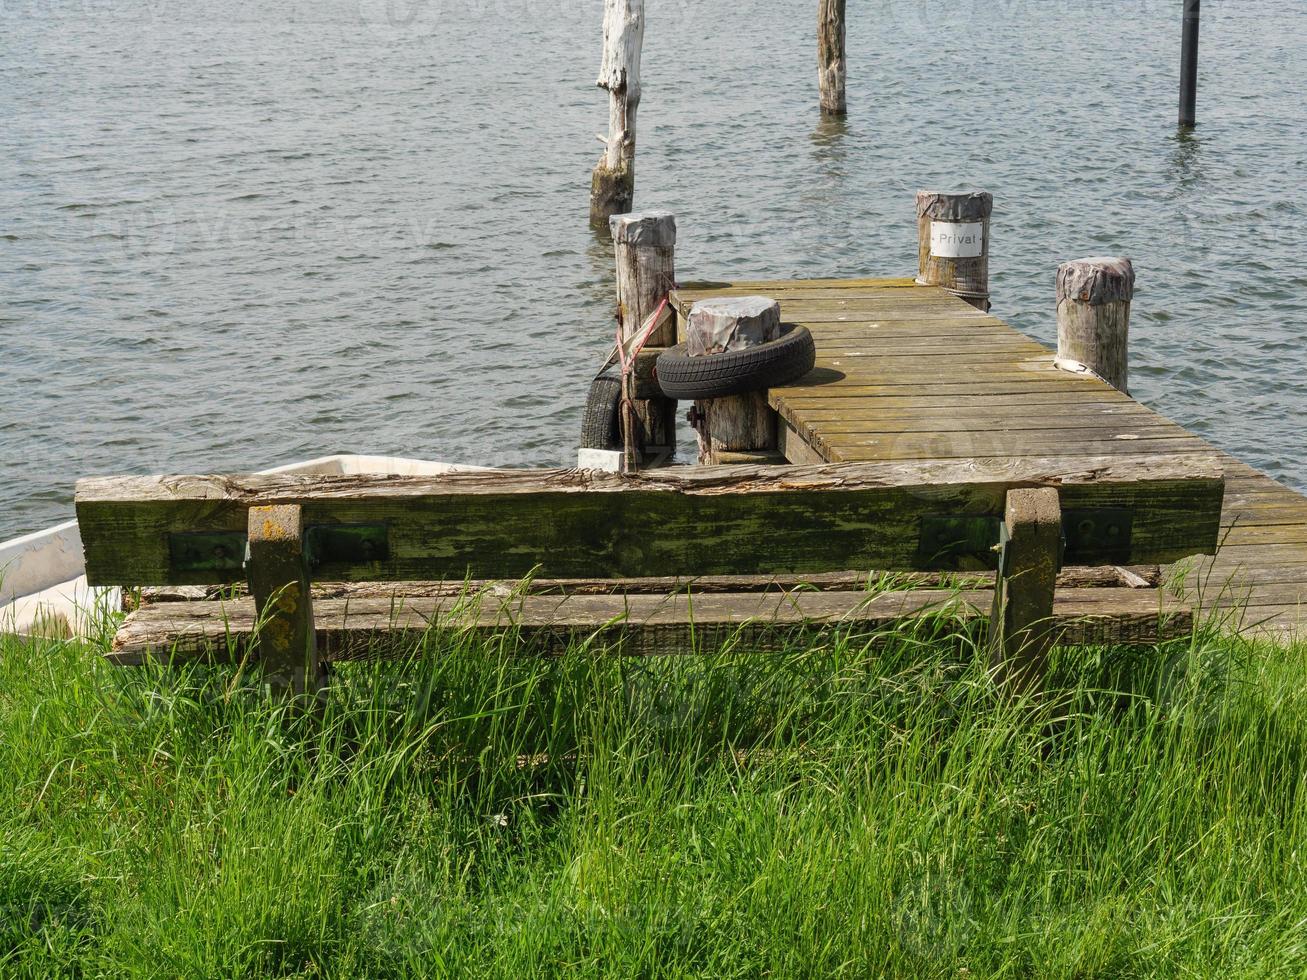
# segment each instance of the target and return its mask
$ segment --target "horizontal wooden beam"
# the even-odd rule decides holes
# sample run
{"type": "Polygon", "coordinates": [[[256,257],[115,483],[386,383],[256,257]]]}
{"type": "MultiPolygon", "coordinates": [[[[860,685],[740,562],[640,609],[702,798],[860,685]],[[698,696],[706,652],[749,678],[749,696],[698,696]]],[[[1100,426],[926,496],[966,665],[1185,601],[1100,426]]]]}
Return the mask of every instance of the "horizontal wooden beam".
{"type": "MultiPolygon", "coordinates": [[[[400,599],[351,597],[316,603],[317,648],[327,661],[409,656],[434,629],[486,639],[506,634],[541,653],[558,653],[587,640],[602,650],[631,655],[707,652],[729,642],[745,652],[781,650],[835,628],[862,637],[910,617],[937,616],[966,621],[985,617],[993,600],[991,591],[918,590],[870,595],[864,592],[805,592],[654,596],[459,596],[400,599]]],[[[186,602],[149,606],[130,615],[117,633],[109,659],[124,666],[149,662],[238,661],[251,655],[256,615],[252,599],[186,602]]],[[[1053,627],[1060,642],[1070,645],[1152,643],[1190,633],[1193,621],[1189,610],[1171,604],[1159,590],[1087,589],[1060,592],[1054,608],[1053,627]]]]}
{"type": "Polygon", "coordinates": [[[934,570],[966,566],[921,552],[923,518],[1002,515],[1006,491],[1018,486],[1057,486],[1064,510],[1125,507],[1133,514],[1129,548],[1102,564],[1161,563],[1215,550],[1223,488],[1222,470],[1216,457],[1121,456],[991,461],[983,459],[781,467],[742,465],[654,469],[632,477],[573,470],[464,472],[428,477],[270,475],[121,477],[79,480],[76,505],[90,582],[99,585],[210,584],[244,578],[232,555],[250,506],[300,505],[306,530],[377,532],[379,542],[355,540],[362,552],[316,560],[312,575],[316,581],[460,580],[464,578],[577,578],[805,573],[844,569],[934,570]],[[180,569],[177,534],[223,531],[218,569],[180,569]]]}
{"type": "MultiPolygon", "coordinates": [[[[531,579],[518,582],[493,581],[425,582],[372,582],[316,583],[310,588],[313,601],[341,598],[402,598],[452,596],[474,591],[506,596],[511,594],[562,595],[665,595],[688,591],[699,594],[795,591],[864,591],[871,584],[890,581],[898,588],[941,588],[982,589],[994,587],[994,572],[917,572],[839,571],[797,576],[742,575],[689,578],[668,577],[624,579],[531,579]]],[[[1129,566],[1065,567],[1057,574],[1057,588],[1157,588],[1163,579],[1159,565],[1129,566]]],[[[124,612],[158,603],[241,598],[248,593],[240,583],[221,585],[150,586],[124,595],[124,612]]]]}

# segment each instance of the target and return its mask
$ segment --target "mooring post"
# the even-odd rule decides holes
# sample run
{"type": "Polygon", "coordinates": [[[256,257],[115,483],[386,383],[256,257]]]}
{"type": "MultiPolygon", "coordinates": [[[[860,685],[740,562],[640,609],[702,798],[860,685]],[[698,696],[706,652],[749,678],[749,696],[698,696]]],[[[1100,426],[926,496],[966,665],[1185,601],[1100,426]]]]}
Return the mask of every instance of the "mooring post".
{"type": "Polygon", "coordinates": [[[1179,126],[1186,129],[1196,127],[1196,96],[1198,73],[1198,52],[1200,17],[1200,0],[1183,0],[1183,23],[1180,79],[1181,83],[1179,117],[1179,126]]]}
{"type": "MultiPolygon", "coordinates": [[[[649,211],[615,215],[608,221],[615,249],[617,308],[623,338],[628,339],[637,333],[650,315],[658,309],[675,285],[676,220],[671,212],[649,211]]],[[[657,397],[634,400],[635,442],[643,464],[666,462],[674,455],[676,440],[676,401],[657,397]]],[[[676,342],[675,318],[668,309],[660,325],[655,328],[644,343],[647,348],[669,347],[676,342]]]]}
{"type": "Polygon", "coordinates": [[[821,110],[824,114],[841,115],[847,113],[846,96],[846,0],[819,0],[818,30],[819,85],[821,110]]]}
{"type": "MultiPolygon", "coordinates": [[[[695,401],[691,419],[697,432],[699,451],[698,460],[702,465],[732,462],[784,462],[776,457],[777,433],[776,412],[770,407],[767,391],[754,391],[708,400],[695,401]]],[[[694,304],[687,319],[685,338],[687,355],[710,357],[726,352],[742,350],[777,339],[780,333],[780,308],[778,302],[762,295],[703,300],[694,304]]]]}
{"type": "Polygon", "coordinates": [[[247,568],[248,584],[256,606],[258,623],[257,640],[260,664],[265,682],[277,693],[316,694],[324,687],[325,679],[317,653],[307,561],[304,553],[302,513],[298,505],[253,506],[248,511],[247,530],[249,554],[247,568]]]}
{"type": "Polygon", "coordinates": [[[993,197],[988,192],[950,193],[919,191],[916,198],[919,245],[919,284],[940,286],[982,310],[989,310],[988,258],[993,197]]]}
{"type": "Polygon", "coordinates": [[[644,24],[644,0],[605,0],[602,59],[597,84],[609,92],[609,129],[606,137],[600,137],[607,147],[593,171],[590,204],[590,220],[595,227],[603,227],[613,215],[629,212],[633,206],[634,184],[634,166],[637,111],[641,96],[640,65],[644,24]]]}
{"type": "Polygon", "coordinates": [[[1056,279],[1058,350],[1055,366],[1065,371],[1093,374],[1123,392],[1128,393],[1128,333],[1130,310],[1135,284],[1135,276],[1131,260],[1123,257],[1096,257],[1069,261],[1058,267],[1056,279]]]}

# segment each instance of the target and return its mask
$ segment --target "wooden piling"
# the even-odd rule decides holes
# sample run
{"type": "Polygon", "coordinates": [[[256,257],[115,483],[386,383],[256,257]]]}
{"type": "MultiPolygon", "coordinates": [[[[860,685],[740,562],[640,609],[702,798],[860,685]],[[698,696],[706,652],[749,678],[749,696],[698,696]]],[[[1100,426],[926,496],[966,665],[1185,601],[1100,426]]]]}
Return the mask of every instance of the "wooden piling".
{"type": "Polygon", "coordinates": [[[1130,259],[1122,257],[1097,257],[1075,260],[1062,264],[1057,270],[1056,287],[1058,334],[1058,351],[1054,366],[1073,373],[1091,373],[1119,390],[1128,393],[1128,326],[1136,276],[1130,259]]]}
{"type": "Polygon", "coordinates": [[[1196,95],[1198,72],[1198,54],[1200,15],[1200,0],[1183,0],[1183,17],[1180,88],[1179,126],[1183,129],[1189,129],[1196,126],[1196,95]]]}
{"type": "Polygon", "coordinates": [[[818,49],[820,102],[822,114],[843,115],[847,112],[846,97],[846,37],[845,0],[819,0],[818,25],[818,49]]]}
{"type": "Polygon", "coordinates": [[[916,199],[919,245],[919,284],[941,286],[981,310],[989,310],[988,258],[993,197],[988,192],[946,193],[918,191],[916,199]]]}
{"type": "Polygon", "coordinates": [[[991,659],[994,678],[1010,693],[1017,695],[1037,695],[1042,687],[1048,653],[1054,640],[1051,628],[1063,522],[1057,488],[1013,489],[1007,493],[1005,509],[1006,542],[1003,566],[995,592],[995,604],[991,619],[991,659]]]}
{"type": "Polygon", "coordinates": [[[259,658],[265,683],[278,693],[315,694],[322,688],[324,677],[317,654],[308,569],[303,547],[303,528],[301,508],[297,505],[251,506],[248,515],[248,583],[255,602],[259,621],[258,644],[259,658]]]}
{"type": "MultiPolygon", "coordinates": [[[[608,221],[615,249],[618,315],[623,338],[628,339],[638,332],[647,319],[675,286],[675,260],[676,220],[671,212],[650,211],[615,215],[608,221]]],[[[634,442],[642,465],[669,461],[676,450],[676,402],[660,396],[633,400],[635,429],[634,442]]],[[[647,337],[646,348],[670,347],[676,340],[675,317],[669,305],[662,323],[647,337]]]]}
{"type": "Polygon", "coordinates": [[[634,186],[634,166],[637,111],[641,96],[640,65],[644,24],[644,0],[605,0],[602,63],[596,84],[609,92],[609,129],[606,137],[600,137],[607,147],[593,171],[590,204],[590,220],[595,227],[603,227],[613,215],[629,212],[633,206],[634,186]]]}
{"type": "MultiPolygon", "coordinates": [[[[699,463],[711,465],[735,462],[761,462],[773,460],[777,443],[777,416],[769,404],[766,390],[696,402],[691,417],[698,437],[699,463]]],[[[687,319],[685,341],[687,355],[711,357],[722,352],[743,350],[778,338],[780,331],[780,306],[776,301],[761,295],[707,300],[694,304],[687,319]]]]}

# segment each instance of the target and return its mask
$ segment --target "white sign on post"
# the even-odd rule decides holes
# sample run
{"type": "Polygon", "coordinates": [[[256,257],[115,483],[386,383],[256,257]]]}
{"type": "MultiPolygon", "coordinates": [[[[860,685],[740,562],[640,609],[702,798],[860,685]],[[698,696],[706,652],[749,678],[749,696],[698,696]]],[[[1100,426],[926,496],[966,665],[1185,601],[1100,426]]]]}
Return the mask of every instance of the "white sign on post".
{"type": "Polygon", "coordinates": [[[949,258],[973,258],[983,255],[983,223],[979,222],[959,223],[955,222],[931,221],[931,242],[930,251],[932,255],[949,258]]]}

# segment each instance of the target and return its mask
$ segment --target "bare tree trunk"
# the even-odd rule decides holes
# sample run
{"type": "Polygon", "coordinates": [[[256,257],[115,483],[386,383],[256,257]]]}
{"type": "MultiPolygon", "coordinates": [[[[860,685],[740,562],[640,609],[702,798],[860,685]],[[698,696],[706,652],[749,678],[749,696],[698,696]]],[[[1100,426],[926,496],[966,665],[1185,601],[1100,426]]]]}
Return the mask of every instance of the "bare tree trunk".
{"type": "Polygon", "coordinates": [[[845,0],[819,0],[818,32],[819,82],[821,108],[823,113],[842,116],[847,111],[845,91],[846,75],[846,47],[845,0]]]}
{"type": "Polygon", "coordinates": [[[606,227],[610,216],[632,210],[634,189],[634,164],[637,110],[640,100],[640,64],[644,25],[644,0],[605,0],[603,56],[597,84],[609,92],[609,130],[606,139],[606,150],[593,171],[590,207],[591,222],[597,227],[606,227]]]}

